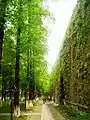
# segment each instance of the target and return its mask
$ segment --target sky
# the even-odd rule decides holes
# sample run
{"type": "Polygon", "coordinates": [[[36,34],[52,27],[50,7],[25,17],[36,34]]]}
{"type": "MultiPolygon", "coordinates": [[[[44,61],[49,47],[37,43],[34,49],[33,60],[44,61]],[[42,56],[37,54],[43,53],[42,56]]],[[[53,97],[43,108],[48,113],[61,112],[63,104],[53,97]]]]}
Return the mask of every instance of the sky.
{"type": "Polygon", "coordinates": [[[55,22],[53,23],[52,21],[47,23],[48,24],[48,28],[50,32],[49,36],[48,37],[48,46],[49,50],[48,51],[48,56],[47,54],[46,58],[48,62],[48,68],[50,73],[52,69],[52,65],[53,66],[55,62],[57,57],[60,50],[61,45],[62,47],[63,40],[65,33],[66,30],[68,26],[69,25],[73,10],[74,9],[77,2],[77,0],[47,0],[48,2],[49,9],[52,14],[53,12],[54,19],[55,17],[55,22]]]}

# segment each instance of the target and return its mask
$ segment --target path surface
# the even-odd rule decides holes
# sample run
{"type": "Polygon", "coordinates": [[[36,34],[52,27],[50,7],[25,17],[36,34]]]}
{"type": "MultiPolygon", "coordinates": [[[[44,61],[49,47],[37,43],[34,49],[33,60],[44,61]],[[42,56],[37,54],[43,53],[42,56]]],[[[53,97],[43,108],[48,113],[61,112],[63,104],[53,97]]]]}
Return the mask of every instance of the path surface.
{"type": "Polygon", "coordinates": [[[27,120],[41,120],[41,113],[42,105],[41,100],[36,107],[35,107],[33,112],[29,112],[27,113],[23,112],[22,115],[22,116],[25,115],[27,116],[27,120]]]}
{"type": "Polygon", "coordinates": [[[52,104],[48,104],[49,108],[51,111],[53,115],[54,119],[55,120],[69,120],[67,119],[63,116],[61,115],[59,111],[55,108],[53,107],[57,105],[54,103],[52,104]]]}
{"type": "MultiPolygon", "coordinates": [[[[49,103],[43,104],[42,104],[41,100],[40,102],[36,108],[35,108],[33,113],[28,113],[28,119],[26,120],[54,120],[52,116],[52,114],[49,109],[47,104],[49,103]]],[[[26,115],[27,115],[27,114],[26,113],[26,115]]]]}
{"type": "Polygon", "coordinates": [[[50,111],[47,105],[48,104],[43,104],[42,107],[41,120],[54,120],[50,111]]]}

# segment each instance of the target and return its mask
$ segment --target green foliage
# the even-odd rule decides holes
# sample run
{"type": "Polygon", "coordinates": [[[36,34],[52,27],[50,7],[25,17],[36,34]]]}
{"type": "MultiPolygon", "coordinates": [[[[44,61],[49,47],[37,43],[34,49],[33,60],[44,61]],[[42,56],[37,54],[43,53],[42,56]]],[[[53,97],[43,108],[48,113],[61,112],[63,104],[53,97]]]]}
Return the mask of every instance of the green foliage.
{"type": "MultiPolygon", "coordinates": [[[[12,72],[12,83],[14,86],[15,82],[15,67],[16,63],[15,63],[17,51],[19,52],[20,57],[19,64],[20,62],[19,69],[19,77],[20,79],[19,86],[21,90],[27,90],[27,92],[28,92],[31,86],[36,87],[37,94],[39,91],[40,93],[45,91],[46,92],[48,91],[49,87],[47,67],[47,62],[44,57],[47,53],[47,29],[44,27],[42,17],[47,18],[50,14],[47,9],[43,7],[42,0],[30,0],[32,1],[24,0],[14,0],[12,1],[8,1],[5,11],[5,30],[4,34],[3,51],[3,59],[2,61],[3,71],[7,72],[7,75],[4,74],[4,79],[2,79],[3,86],[4,86],[6,81],[7,81],[7,89],[9,90],[11,70],[12,72]],[[17,45],[18,31],[18,26],[21,30],[20,35],[20,45],[17,45]],[[10,70],[10,66],[12,66],[11,68],[10,70]],[[8,65],[8,70],[7,68],[8,65]],[[29,71],[29,75],[28,73],[29,71]]],[[[6,90],[6,88],[4,87],[2,88],[6,90]]]]}
{"type": "MultiPolygon", "coordinates": [[[[20,116],[22,117],[14,118],[12,119],[14,120],[27,120],[27,117],[25,116],[20,116]]],[[[0,120],[10,120],[10,116],[0,116],[0,120]]]]}
{"type": "Polygon", "coordinates": [[[10,113],[10,105],[9,104],[5,104],[5,102],[1,108],[0,106],[0,113],[10,113]]]}
{"type": "Polygon", "coordinates": [[[83,112],[82,111],[76,110],[68,106],[65,106],[65,105],[59,105],[59,106],[48,105],[51,111],[52,111],[53,117],[58,120],[61,119],[62,116],[66,119],[68,119],[68,120],[90,120],[90,114],[89,113],[83,112]],[[60,115],[60,114],[62,114],[60,115]],[[63,115],[61,116],[61,115],[63,115]],[[61,117],[60,117],[61,116],[61,117]]]}
{"type": "MultiPolygon", "coordinates": [[[[78,2],[73,12],[73,13],[70,24],[66,32],[64,41],[62,49],[60,53],[60,56],[57,61],[54,69],[52,70],[54,71],[52,74],[52,81],[54,78],[54,81],[58,81],[60,75],[63,74],[64,82],[65,102],[66,101],[70,101],[70,102],[78,104],[87,106],[90,111],[90,105],[89,107],[90,101],[90,90],[89,88],[90,84],[89,80],[90,81],[90,61],[87,56],[90,52],[90,15],[90,2],[87,0],[81,0],[83,1],[78,1],[78,2]],[[58,73],[58,75],[56,74],[54,73],[58,73]]],[[[58,89],[58,94],[62,94],[60,92],[60,89],[58,89]]],[[[59,83],[57,88],[60,88],[60,84],[59,83]]],[[[55,85],[55,82],[54,83],[55,85]]]]}

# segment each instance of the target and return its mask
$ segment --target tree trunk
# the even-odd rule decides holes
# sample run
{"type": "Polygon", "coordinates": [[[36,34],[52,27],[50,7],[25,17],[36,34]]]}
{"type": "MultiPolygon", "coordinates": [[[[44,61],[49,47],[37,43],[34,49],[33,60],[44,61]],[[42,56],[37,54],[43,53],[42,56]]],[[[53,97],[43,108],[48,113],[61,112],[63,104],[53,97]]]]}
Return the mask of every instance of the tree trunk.
{"type": "Polygon", "coordinates": [[[2,49],[3,43],[4,33],[4,21],[3,19],[3,24],[1,25],[0,26],[0,77],[1,79],[2,68],[1,70],[2,66],[2,49]]]}
{"type": "MultiPolygon", "coordinates": [[[[3,42],[4,36],[4,32],[5,26],[4,28],[5,22],[5,10],[7,6],[7,0],[3,0],[5,1],[1,0],[0,3],[0,81],[4,79],[2,79],[2,54],[3,42]]],[[[2,88],[3,86],[3,81],[2,82],[2,88]]],[[[3,91],[2,90],[2,92],[3,92],[3,91]]]]}
{"type": "MultiPolygon", "coordinates": [[[[34,65],[34,47],[33,50],[33,99],[35,99],[36,95],[36,86],[34,73],[35,66],[34,65]]],[[[33,43],[34,45],[34,42],[33,43]]]]}
{"type": "MultiPolygon", "coordinates": [[[[33,95],[32,82],[33,82],[32,79],[32,60],[30,59],[30,62],[29,65],[30,63],[29,67],[30,65],[29,72],[29,80],[28,78],[29,82],[29,107],[32,107],[33,105],[33,95]]],[[[30,0],[28,3],[28,41],[30,41],[30,48],[29,52],[30,50],[29,57],[30,58],[32,57],[32,42],[30,38],[30,15],[31,17],[30,12],[30,0]]]]}
{"type": "Polygon", "coordinates": [[[6,5],[2,0],[0,3],[0,76],[1,74],[1,69],[2,63],[1,65],[2,57],[2,49],[4,36],[4,32],[5,18],[5,11],[6,5]]]}
{"type": "MultiPolygon", "coordinates": [[[[30,63],[30,75],[29,88],[29,100],[31,105],[29,106],[33,106],[33,100],[35,97],[35,89],[34,76],[34,64],[31,60],[30,63]]],[[[33,55],[33,51],[31,51],[30,54],[30,56],[33,55]]]]}
{"type": "Polygon", "coordinates": [[[25,103],[25,109],[28,109],[28,105],[27,96],[27,91],[25,89],[24,93],[25,103]]]}
{"type": "Polygon", "coordinates": [[[60,80],[60,89],[61,87],[60,92],[60,104],[64,104],[65,95],[64,90],[64,82],[63,75],[61,75],[60,80]]]}
{"type": "MultiPolygon", "coordinates": [[[[29,56],[29,50],[27,50],[27,81],[30,82],[30,64],[29,64],[30,60],[29,59],[30,56],[29,56]]],[[[28,103],[25,97],[25,107],[27,110],[29,107],[28,103]]],[[[29,36],[28,36],[28,42],[29,42],[29,36]]],[[[29,33],[28,33],[29,34],[29,33]]],[[[26,97],[26,96],[25,96],[26,97]]]]}
{"type": "Polygon", "coordinates": [[[4,74],[4,70],[3,69],[2,76],[2,102],[4,99],[4,76],[5,78],[4,74]]]}
{"type": "Polygon", "coordinates": [[[20,114],[19,101],[19,79],[20,81],[19,74],[19,67],[20,53],[20,37],[21,29],[21,25],[18,25],[18,27],[17,34],[18,32],[17,39],[16,52],[16,61],[15,74],[15,87],[14,100],[14,114],[15,116],[19,116],[20,114]]]}
{"type": "Polygon", "coordinates": [[[26,96],[26,91],[25,94],[25,110],[26,108],[26,99],[27,101],[26,96]]]}
{"type": "Polygon", "coordinates": [[[29,106],[32,107],[33,105],[33,86],[32,73],[32,62],[30,60],[30,73],[29,86],[29,106]]]}

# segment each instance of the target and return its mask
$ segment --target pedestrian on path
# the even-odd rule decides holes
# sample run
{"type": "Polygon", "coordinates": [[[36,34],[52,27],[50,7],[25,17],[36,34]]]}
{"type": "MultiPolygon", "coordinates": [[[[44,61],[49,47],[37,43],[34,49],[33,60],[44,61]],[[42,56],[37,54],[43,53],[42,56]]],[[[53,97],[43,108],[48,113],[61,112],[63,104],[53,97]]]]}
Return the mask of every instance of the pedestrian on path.
{"type": "Polygon", "coordinates": [[[46,102],[46,98],[47,97],[43,96],[43,104],[47,103],[46,102]]]}

